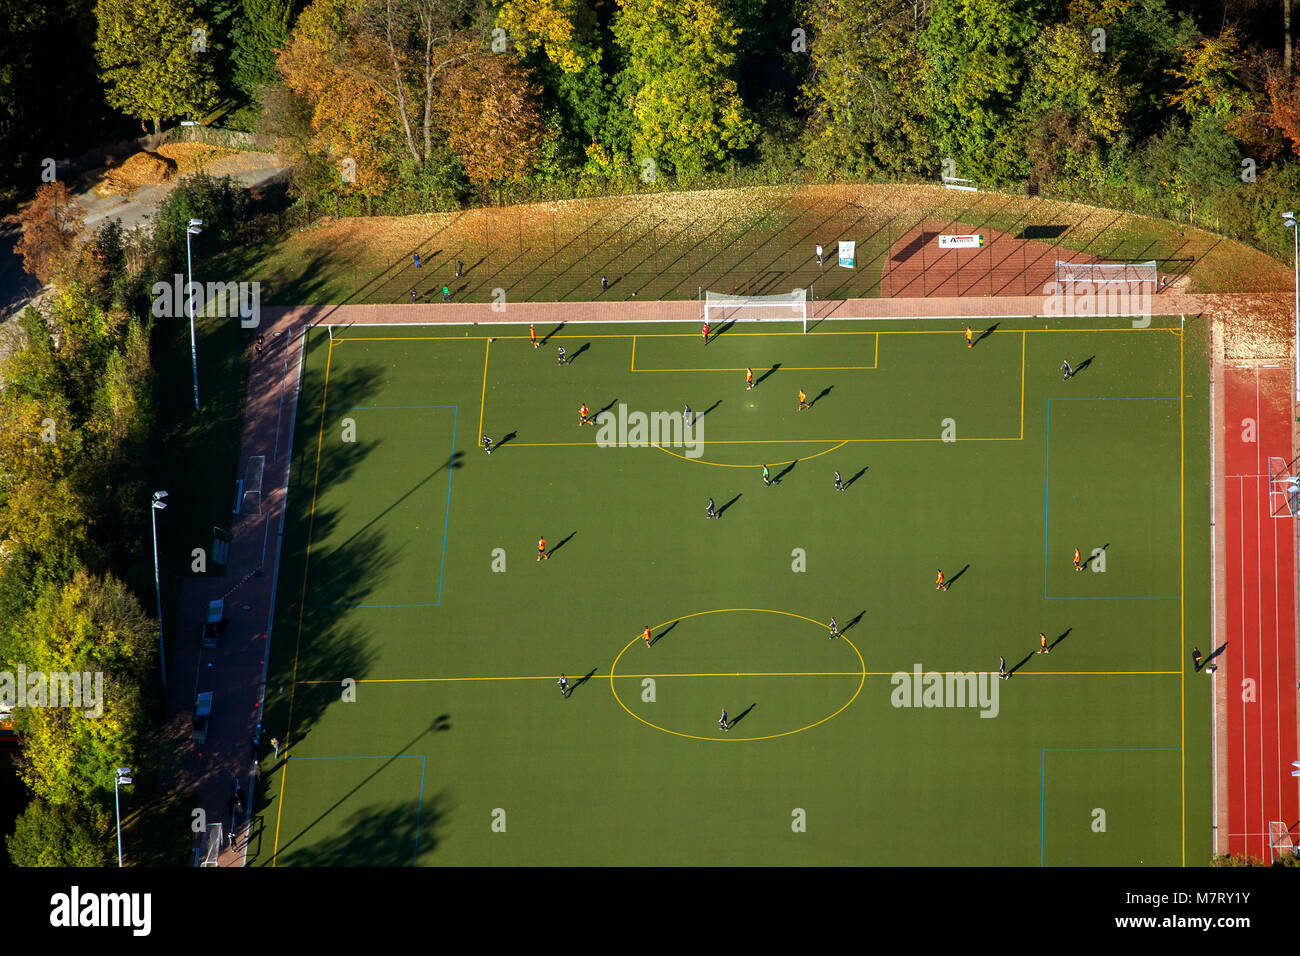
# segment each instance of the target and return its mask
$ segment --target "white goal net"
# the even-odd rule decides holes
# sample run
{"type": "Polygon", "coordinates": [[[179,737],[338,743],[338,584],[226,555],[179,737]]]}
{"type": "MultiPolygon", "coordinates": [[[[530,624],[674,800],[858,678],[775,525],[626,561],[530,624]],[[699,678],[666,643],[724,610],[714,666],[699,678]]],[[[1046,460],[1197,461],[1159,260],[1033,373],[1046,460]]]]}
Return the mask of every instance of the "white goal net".
{"type": "Polygon", "coordinates": [[[802,323],[803,331],[807,332],[808,306],[806,289],[795,289],[788,293],[772,295],[737,295],[706,291],[703,306],[703,320],[711,324],[730,321],[798,321],[802,323]]]}
{"type": "Polygon", "coordinates": [[[1150,284],[1152,292],[1158,285],[1157,261],[1100,263],[1066,262],[1057,260],[1055,264],[1056,282],[1062,285],[1085,283],[1096,285],[1123,284],[1150,284]]]}

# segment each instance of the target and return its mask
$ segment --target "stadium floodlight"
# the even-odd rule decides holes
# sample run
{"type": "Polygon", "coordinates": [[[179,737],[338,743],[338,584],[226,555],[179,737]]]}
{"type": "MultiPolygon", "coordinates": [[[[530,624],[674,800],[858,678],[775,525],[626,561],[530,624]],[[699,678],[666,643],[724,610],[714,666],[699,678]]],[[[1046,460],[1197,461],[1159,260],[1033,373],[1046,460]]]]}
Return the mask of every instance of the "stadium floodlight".
{"type": "Polygon", "coordinates": [[[119,868],[123,866],[122,857],[121,825],[120,814],[120,801],[118,795],[118,789],[120,785],[130,785],[133,781],[130,776],[131,770],[126,767],[116,768],[114,781],[116,821],[118,850],[119,868]]]}
{"type": "Polygon", "coordinates": [[[1292,230],[1293,242],[1295,301],[1295,335],[1294,339],[1296,352],[1294,357],[1296,365],[1296,401],[1300,403],[1300,226],[1293,211],[1283,212],[1283,220],[1286,227],[1292,230]]]}
{"type": "Polygon", "coordinates": [[[192,283],[192,257],[190,237],[201,233],[202,220],[190,219],[186,237],[187,251],[187,280],[186,295],[190,325],[193,379],[194,405],[196,411],[200,408],[198,385],[196,344],[194,324],[192,283]]]}
{"type": "Polygon", "coordinates": [[[167,505],[162,499],[166,498],[168,493],[164,491],[158,491],[153,494],[151,502],[151,524],[153,536],[153,546],[155,573],[155,587],[156,593],[161,679],[162,686],[166,687],[165,652],[164,647],[158,551],[156,527],[156,512],[166,509],[167,505]]]}

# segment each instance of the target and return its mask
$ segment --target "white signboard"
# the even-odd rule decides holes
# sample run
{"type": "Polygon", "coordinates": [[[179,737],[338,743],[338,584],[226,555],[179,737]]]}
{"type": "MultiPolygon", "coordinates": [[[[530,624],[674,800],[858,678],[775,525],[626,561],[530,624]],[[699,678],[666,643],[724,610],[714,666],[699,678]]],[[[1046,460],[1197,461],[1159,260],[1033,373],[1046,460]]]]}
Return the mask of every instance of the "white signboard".
{"type": "Polygon", "coordinates": [[[984,244],[984,236],[977,234],[969,234],[965,235],[940,235],[938,239],[939,249],[961,249],[982,248],[984,244]]]}
{"type": "Polygon", "coordinates": [[[854,268],[855,245],[855,241],[839,241],[838,246],[838,265],[847,268],[854,268]]]}

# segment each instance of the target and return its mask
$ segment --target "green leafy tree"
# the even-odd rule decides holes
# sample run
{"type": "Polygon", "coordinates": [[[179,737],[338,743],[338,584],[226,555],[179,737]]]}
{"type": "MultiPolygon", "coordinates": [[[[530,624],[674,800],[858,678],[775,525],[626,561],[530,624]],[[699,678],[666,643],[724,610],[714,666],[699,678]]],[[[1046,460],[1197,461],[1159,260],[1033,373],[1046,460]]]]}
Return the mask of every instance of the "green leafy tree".
{"type": "Polygon", "coordinates": [[[1013,115],[1027,71],[1026,54],[1042,27],[1038,0],[935,0],[919,45],[926,56],[924,91],[927,112],[933,124],[938,147],[958,163],[958,174],[984,181],[1005,181],[1021,177],[1025,171],[1025,149],[1022,140],[1006,133],[1007,120],[1013,115]]]}
{"type": "Polygon", "coordinates": [[[195,49],[206,44],[207,27],[189,0],[98,0],[96,7],[98,26],[95,48],[109,104],[138,119],[151,121],[156,135],[163,121],[178,117],[203,114],[216,103],[217,85],[214,76],[214,58],[210,49],[195,49]],[[198,38],[194,30],[203,31],[198,38]]]}
{"type": "Polygon", "coordinates": [[[687,174],[696,174],[716,166],[754,141],[758,131],[739,95],[733,73],[741,30],[723,0],[619,0],[619,12],[613,26],[614,38],[624,58],[623,86],[633,121],[631,144],[638,166],[647,156],[661,166],[668,164],[687,174]]]}
{"type": "Polygon", "coordinates": [[[912,8],[884,0],[811,0],[804,6],[802,22],[808,23],[811,69],[801,95],[809,116],[805,143],[810,163],[820,171],[859,175],[881,170],[898,173],[937,164],[928,143],[921,86],[915,80],[922,72],[922,57],[917,41],[924,21],[914,15],[912,8]]]}
{"type": "Polygon", "coordinates": [[[1180,109],[1194,121],[1206,116],[1214,116],[1229,121],[1255,108],[1256,98],[1242,83],[1239,76],[1242,65],[1239,39],[1234,29],[1229,28],[1217,37],[1204,37],[1196,46],[1185,53],[1180,66],[1167,72],[1180,81],[1180,88],[1169,97],[1169,102],[1180,109]]]}
{"type": "Polygon", "coordinates": [[[18,630],[23,637],[9,648],[10,654],[31,672],[86,672],[102,675],[103,700],[90,710],[66,707],[20,707],[15,710],[15,726],[25,741],[17,762],[21,778],[35,794],[55,804],[86,803],[112,791],[114,768],[130,764],[142,726],[141,686],[153,662],[153,626],[126,585],[111,576],[97,577],[80,570],[68,583],[44,588],[18,630]]]}
{"type": "Polygon", "coordinates": [[[79,807],[52,804],[39,798],[31,801],[15,822],[14,833],[7,838],[7,849],[14,865],[24,867],[103,867],[111,862],[109,849],[112,830],[112,819],[104,809],[94,805],[79,807]]]}
{"type": "Polygon", "coordinates": [[[233,85],[250,100],[257,99],[265,85],[277,81],[276,58],[288,42],[295,0],[241,0],[240,9],[231,31],[233,43],[233,85]]]}

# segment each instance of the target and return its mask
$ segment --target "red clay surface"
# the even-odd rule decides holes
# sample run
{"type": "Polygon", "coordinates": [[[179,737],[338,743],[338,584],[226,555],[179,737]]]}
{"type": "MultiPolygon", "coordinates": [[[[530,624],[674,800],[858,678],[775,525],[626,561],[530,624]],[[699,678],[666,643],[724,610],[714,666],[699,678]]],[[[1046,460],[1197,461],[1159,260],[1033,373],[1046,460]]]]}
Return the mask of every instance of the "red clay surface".
{"type": "Polygon", "coordinates": [[[1097,258],[1043,241],[1023,238],[988,228],[977,228],[966,224],[926,222],[914,227],[895,242],[882,269],[880,292],[881,297],[1019,296],[1042,295],[1045,286],[1054,281],[1056,260],[1095,263],[1097,258]],[[981,249],[939,249],[938,236],[945,234],[983,234],[985,243],[981,249]]]}
{"type": "Polygon", "coordinates": [[[1226,367],[1224,411],[1225,446],[1227,646],[1214,662],[1219,666],[1214,678],[1225,682],[1228,816],[1227,852],[1271,860],[1270,822],[1279,821],[1292,828],[1300,818],[1300,799],[1295,778],[1290,777],[1291,761],[1297,759],[1296,662],[1296,591],[1293,517],[1272,518],[1280,502],[1270,502],[1269,455],[1290,463],[1292,456],[1291,405],[1291,368],[1226,367]]]}

